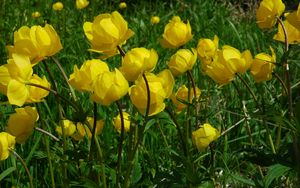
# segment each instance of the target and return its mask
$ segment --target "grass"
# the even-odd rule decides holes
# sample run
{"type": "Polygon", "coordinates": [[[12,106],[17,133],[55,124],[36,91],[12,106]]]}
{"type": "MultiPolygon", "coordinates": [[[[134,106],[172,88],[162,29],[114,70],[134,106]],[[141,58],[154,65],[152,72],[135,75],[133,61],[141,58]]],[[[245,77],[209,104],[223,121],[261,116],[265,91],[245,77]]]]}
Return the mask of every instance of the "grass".
{"type": "MultiPolygon", "coordinates": [[[[184,153],[175,123],[166,111],[155,116],[146,123],[143,134],[141,130],[144,120],[130,103],[129,95],[121,99],[121,104],[132,112],[134,127],[125,136],[120,177],[124,180],[130,156],[136,135],[144,134],[138,151],[135,155],[130,179],[131,187],[264,187],[296,187],[299,180],[295,164],[298,159],[294,157],[293,141],[295,134],[299,136],[299,82],[300,78],[299,69],[299,45],[293,45],[289,56],[291,80],[295,118],[291,119],[287,116],[288,102],[287,96],[282,94],[282,85],[275,79],[259,84],[255,83],[250,73],[242,75],[256,96],[260,107],[258,107],[241,79],[236,77],[233,83],[220,87],[200,70],[200,60],[198,60],[192,71],[196,84],[201,90],[200,112],[197,117],[201,123],[209,122],[223,132],[234,125],[229,132],[210,145],[208,149],[200,152],[194,147],[190,138],[186,139],[189,154],[184,153]],[[272,153],[268,137],[268,130],[275,144],[276,154],[272,153]],[[262,111],[256,110],[262,107],[262,111]]],[[[59,13],[51,9],[52,1],[4,0],[0,8],[0,65],[5,64],[8,58],[5,46],[13,43],[13,32],[22,26],[42,25],[46,23],[53,25],[61,39],[64,49],[55,55],[62,65],[68,76],[72,73],[74,64],[80,66],[84,60],[100,57],[99,55],[88,51],[89,45],[82,28],[84,21],[92,21],[94,17],[101,13],[117,10],[121,13],[135,34],[124,46],[125,51],[138,47],[154,48],[159,54],[158,64],[154,72],[158,72],[168,67],[166,63],[176,50],[162,48],[159,43],[165,24],[175,15],[179,15],[182,19],[191,23],[193,38],[184,48],[195,48],[200,38],[212,38],[215,34],[220,38],[220,46],[230,45],[242,51],[249,49],[253,55],[263,52],[270,53],[269,45],[275,49],[279,65],[283,65],[284,45],[272,39],[276,32],[276,28],[269,31],[263,31],[256,26],[254,13],[257,6],[254,2],[243,10],[242,2],[224,1],[194,0],[189,1],[179,0],[159,1],[155,0],[127,1],[127,8],[122,10],[118,9],[119,1],[109,1],[91,0],[89,6],[82,10],[76,10],[74,1],[64,2],[64,9],[59,13]],[[151,15],[158,15],[162,21],[157,25],[150,25],[151,15]],[[34,20],[30,14],[38,10],[43,16],[34,20]]],[[[58,123],[59,118],[56,98],[50,94],[45,102],[36,104],[40,112],[40,119],[36,126],[45,129],[61,139],[57,142],[35,130],[25,144],[15,146],[16,150],[25,160],[33,179],[34,187],[80,187],[103,187],[103,180],[100,175],[103,171],[98,154],[92,151],[92,159],[90,159],[89,152],[91,141],[86,138],[79,143],[69,138],[64,139],[55,132],[55,127],[58,123]]],[[[116,168],[118,156],[117,150],[119,135],[114,129],[112,120],[118,113],[116,104],[106,107],[97,105],[98,117],[105,120],[105,127],[98,139],[101,147],[108,187],[115,186],[117,175],[116,168]]],[[[0,161],[0,187],[18,186],[29,187],[28,179],[22,166],[14,157],[10,157],[5,161],[0,161]]],[[[195,115],[181,113],[174,115],[185,136],[198,127],[195,115]],[[186,121],[192,122],[191,130],[185,130],[186,121]]],[[[45,60],[58,83],[58,91],[65,96],[69,96],[68,88],[55,64],[49,59],[45,60]]],[[[0,105],[1,113],[0,127],[4,132],[9,115],[14,112],[14,106],[3,103],[0,105]]],[[[93,105],[86,93],[75,92],[80,99],[80,104],[89,116],[93,115],[93,105]]],[[[84,114],[77,114],[68,106],[63,103],[66,119],[79,119],[84,114]]],[[[117,56],[106,60],[111,68],[121,66],[121,57],[117,56]]],[[[182,84],[188,84],[186,76],[176,78],[176,89],[182,84]]],[[[45,75],[49,78],[42,63],[34,70],[40,75],[45,75]]],[[[282,77],[283,69],[278,66],[274,71],[282,77]]],[[[171,101],[166,101],[167,108],[174,109],[171,101]]],[[[0,98],[2,102],[8,100],[3,94],[0,98]]]]}

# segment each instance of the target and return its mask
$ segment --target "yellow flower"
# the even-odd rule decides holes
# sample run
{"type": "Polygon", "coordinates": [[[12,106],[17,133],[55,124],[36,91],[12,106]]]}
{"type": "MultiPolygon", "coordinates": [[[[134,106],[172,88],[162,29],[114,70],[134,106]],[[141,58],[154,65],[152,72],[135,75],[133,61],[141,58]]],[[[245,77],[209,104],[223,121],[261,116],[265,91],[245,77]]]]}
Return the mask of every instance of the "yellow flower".
{"type": "MultiPolygon", "coordinates": [[[[152,116],[157,114],[164,110],[165,107],[164,100],[166,97],[165,89],[164,88],[160,78],[155,75],[151,73],[145,73],[149,85],[150,93],[150,101],[149,116],[152,116]]],[[[129,90],[129,95],[132,102],[137,109],[141,114],[145,114],[147,106],[147,91],[145,82],[142,76],[141,76],[136,80],[135,85],[131,86],[129,90]]]]}
{"type": "Polygon", "coordinates": [[[104,72],[109,71],[109,69],[108,65],[104,62],[98,59],[91,59],[93,60],[88,60],[84,62],[82,66],[78,69],[77,65],[74,65],[74,71],[70,76],[69,81],[72,86],[76,89],[80,91],[92,91],[92,84],[94,80],[98,77],[98,75],[104,72]]]}
{"type": "MultiPolygon", "coordinates": [[[[189,94],[188,88],[184,85],[183,85],[179,87],[176,93],[172,95],[171,99],[176,108],[177,111],[181,111],[188,106],[180,101],[186,101],[188,103],[191,103],[193,100],[195,96],[194,97],[194,92],[192,88],[191,87],[190,94],[190,101],[188,102],[188,92],[189,94]]],[[[196,89],[196,98],[197,100],[200,96],[201,92],[199,88],[197,86],[196,89]]]]}
{"type": "MultiPolygon", "coordinates": [[[[72,138],[78,141],[82,139],[86,134],[87,136],[90,140],[92,136],[92,132],[94,124],[94,118],[90,117],[87,117],[88,126],[86,125],[84,125],[80,122],[79,121],[76,125],[76,129],[75,133],[71,136],[72,138]]],[[[104,121],[102,120],[97,120],[96,123],[95,135],[99,135],[102,131],[104,126],[104,121]]]]}
{"type": "Polygon", "coordinates": [[[276,58],[276,54],[275,54],[273,49],[271,47],[272,56],[268,55],[270,54],[263,53],[257,54],[254,59],[251,68],[251,72],[256,82],[268,81],[269,80],[272,78],[272,74],[274,67],[275,69],[276,58]]]}
{"type": "Polygon", "coordinates": [[[66,120],[61,120],[60,125],[58,126],[56,126],[56,132],[57,132],[61,135],[63,135],[63,132],[65,136],[71,136],[75,133],[76,129],[76,127],[74,123],[72,121],[65,119],[66,120]],[[63,126],[63,131],[62,129],[63,126]]]}
{"type": "Polygon", "coordinates": [[[92,96],[92,100],[103,105],[107,106],[114,102],[118,100],[127,94],[129,86],[127,81],[119,70],[115,68],[115,72],[105,72],[99,75],[96,79],[93,85],[93,90],[94,92],[92,96]]]}
{"type": "Polygon", "coordinates": [[[26,102],[39,102],[42,98],[48,96],[49,92],[43,89],[32,86],[27,85],[28,83],[32,83],[40,85],[45,87],[50,88],[50,85],[44,76],[42,80],[36,75],[32,75],[33,71],[30,61],[28,57],[20,54],[12,54],[13,59],[9,59],[7,64],[0,66],[0,91],[7,96],[10,104],[14,104],[20,106],[21,106],[26,102]]]}
{"type": "Polygon", "coordinates": [[[299,2],[297,11],[295,11],[291,13],[286,16],[287,21],[293,26],[300,32],[300,4],[299,2]]]}
{"type": "MultiPolygon", "coordinates": [[[[130,117],[128,113],[127,112],[123,112],[124,124],[124,132],[128,132],[130,129],[130,120],[129,116],[130,117]]],[[[114,126],[116,130],[120,133],[121,133],[121,118],[119,113],[118,116],[115,117],[113,121],[114,121],[114,126]]]]}
{"type": "Polygon", "coordinates": [[[256,13],[256,17],[258,26],[262,29],[267,29],[273,27],[276,23],[277,21],[276,16],[279,17],[281,16],[285,9],[285,5],[283,4],[281,0],[263,0],[260,4],[260,5],[256,13]]]}
{"type": "Polygon", "coordinates": [[[11,135],[10,134],[5,132],[1,132],[0,135],[0,160],[4,160],[8,158],[10,152],[9,149],[13,149],[15,145],[15,137],[11,135]]]}
{"type": "MultiPolygon", "coordinates": [[[[300,43],[300,30],[297,29],[287,21],[285,21],[287,20],[283,21],[285,28],[287,32],[288,43],[291,44],[293,44],[300,43]]],[[[283,42],[285,42],[285,38],[283,30],[281,26],[279,24],[278,26],[278,33],[274,35],[273,39],[283,42]]]]}
{"type": "Polygon", "coordinates": [[[185,22],[182,22],[179,16],[174,16],[165,27],[164,29],[163,38],[161,41],[161,45],[166,48],[175,48],[183,45],[189,41],[193,37],[191,31],[191,27],[188,20],[187,24],[183,23],[185,22]]]}
{"type": "Polygon", "coordinates": [[[205,125],[200,126],[200,128],[195,131],[192,132],[192,139],[193,143],[197,148],[199,151],[203,150],[208,147],[211,142],[215,140],[220,136],[220,132],[209,124],[207,123],[203,124],[205,125]]]}
{"type": "Polygon", "coordinates": [[[224,60],[225,59],[221,56],[223,55],[221,50],[219,50],[213,59],[213,62],[209,65],[206,68],[205,73],[216,82],[222,85],[228,84],[230,82],[234,79],[235,73],[231,68],[228,62],[224,60]]]}
{"type": "Polygon", "coordinates": [[[164,70],[157,74],[157,77],[161,79],[162,80],[160,80],[165,91],[166,97],[167,98],[169,98],[171,95],[173,91],[173,88],[175,84],[175,81],[173,76],[170,70],[168,69],[164,69],[164,70]]]}
{"type": "Polygon", "coordinates": [[[187,71],[192,69],[197,59],[197,51],[194,49],[191,50],[193,51],[186,49],[180,49],[171,57],[169,63],[168,61],[168,66],[174,76],[178,76],[186,72],[187,71]]]}
{"type": "Polygon", "coordinates": [[[8,120],[7,132],[16,137],[16,142],[20,144],[25,142],[29,137],[32,133],[36,122],[38,121],[39,117],[38,113],[35,107],[25,106],[27,107],[22,108],[18,108],[14,110],[17,112],[11,115],[10,116],[8,120]]]}
{"type": "Polygon", "coordinates": [[[121,9],[123,9],[127,8],[127,4],[125,2],[121,2],[119,5],[120,10],[121,9]]]}
{"type": "Polygon", "coordinates": [[[51,25],[47,24],[46,23],[45,27],[37,26],[33,26],[30,28],[26,26],[22,26],[18,31],[14,32],[14,46],[8,46],[9,53],[11,58],[11,54],[16,53],[23,54],[29,56],[30,58],[31,63],[34,65],[45,58],[45,57],[54,55],[55,54],[62,49],[62,46],[59,37],[54,29],[51,25]]]}
{"type": "Polygon", "coordinates": [[[57,11],[61,11],[63,8],[63,3],[61,2],[57,2],[52,5],[53,10],[57,11]]]}
{"type": "Polygon", "coordinates": [[[154,25],[159,23],[160,21],[160,17],[156,16],[152,16],[151,19],[151,24],[154,25]]]}
{"type": "Polygon", "coordinates": [[[39,18],[41,16],[40,12],[36,11],[32,13],[32,17],[35,18],[39,18]]]}
{"type": "Polygon", "coordinates": [[[201,66],[203,71],[205,71],[207,66],[208,65],[213,61],[213,57],[214,57],[218,49],[219,38],[215,35],[213,40],[207,38],[201,39],[199,39],[197,46],[197,52],[198,56],[201,61],[201,66]]]}
{"type": "Polygon", "coordinates": [[[88,6],[89,5],[89,1],[85,0],[76,0],[76,8],[78,9],[82,9],[88,6]]]}
{"type": "Polygon", "coordinates": [[[101,14],[94,18],[93,23],[89,22],[85,22],[83,26],[84,31],[86,36],[91,44],[92,50],[98,52],[103,53],[107,56],[114,56],[117,52],[117,45],[121,46],[129,38],[134,35],[134,32],[128,28],[127,23],[121,15],[116,10],[111,14],[101,14]]]}
{"type": "Polygon", "coordinates": [[[149,72],[153,71],[156,65],[158,60],[158,56],[155,50],[153,49],[149,50],[145,48],[135,48],[127,52],[122,60],[122,65],[120,68],[120,70],[128,81],[135,81],[141,74],[145,72],[149,72]]]}
{"type": "Polygon", "coordinates": [[[238,50],[237,49],[227,45],[225,45],[220,52],[221,56],[220,56],[223,61],[226,61],[230,68],[234,73],[243,73],[247,71],[250,67],[252,63],[252,56],[250,51],[248,50],[247,50],[242,53],[238,50]]]}

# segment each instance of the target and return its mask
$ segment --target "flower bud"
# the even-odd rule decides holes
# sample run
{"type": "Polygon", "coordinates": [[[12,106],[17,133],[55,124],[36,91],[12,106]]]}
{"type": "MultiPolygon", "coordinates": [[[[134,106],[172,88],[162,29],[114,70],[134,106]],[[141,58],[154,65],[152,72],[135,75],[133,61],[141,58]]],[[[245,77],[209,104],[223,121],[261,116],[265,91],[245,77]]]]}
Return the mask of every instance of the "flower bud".
{"type": "Polygon", "coordinates": [[[157,16],[152,16],[151,19],[151,24],[154,25],[159,23],[160,22],[160,18],[157,16]]]}
{"type": "MultiPolygon", "coordinates": [[[[123,113],[124,123],[124,132],[128,132],[130,129],[130,121],[129,114],[126,112],[121,112],[123,113]]],[[[120,133],[121,133],[121,118],[119,113],[114,119],[113,122],[114,120],[114,126],[116,130],[120,133]]]]}
{"type": "Polygon", "coordinates": [[[158,56],[155,50],[153,49],[149,50],[145,48],[134,48],[126,53],[122,61],[122,65],[120,68],[120,70],[128,81],[135,81],[141,74],[145,72],[149,72],[153,71],[156,65],[158,60],[158,56]]]}
{"type": "Polygon", "coordinates": [[[114,102],[118,100],[127,94],[129,86],[127,81],[122,74],[118,69],[114,69],[116,70],[113,72],[105,72],[101,74],[98,76],[93,84],[93,90],[94,92],[92,96],[92,100],[103,105],[107,106],[114,102]]]}
{"type": "Polygon", "coordinates": [[[174,76],[178,76],[186,72],[187,71],[192,69],[197,59],[197,53],[195,49],[192,49],[192,51],[187,49],[180,49],[171,57],[169,63],[168,61],[168,66],[174,76]]]}
{"type": "Polygon", "coordinates": [[[8,158],[10,153],[9,149],[13,149],[15,145],[15,137],[11,135],[10,134],[5,132],[1,132],[0,135],[0,160],[4,160],[8,158]]]}
{"type": "MultiPolygon", "coordinates": [[[[195,96],[194,97],[194,92],[192,88],[191,87],[190,94],[190,98],[189,96],[190,101],[188,101],[188,93],[189,93],[188,89],[185,85],[181,85],[183,86],[180,86],[175,94],[171,96],[172,101],[176,108],[176,110],[180,112],[181,111],[188,106],[182,102],[180,101],[186,101],[184,102],[190,103],[192,102],[195,96]]],[[[200,96],[201,92],[199,88],[197,86],[196,89],[196,98],[197,100],[200,96]]]]}
{"type": "Polygon", "coordinates": [[[52,5],[53,10],[57,11],[61,11],[63,8],[63,3],[61,2],[57,2],[52,5]]]}
{"type": "Polygon", "coordinates": [[[59,126],[56,127],[56,133],[57,131],[60,135],[71,136],[73,135],[76,129],[76,127],[74,123],[71,121],[66,119],[61,121],[59,126]],[[62,129],[63,126],[63,131],[62,129]]]}
{"type": "Polygon", "coordinates": [[[220,132],[209,124],[207,123],[206,123],[200,127],[200,128],[195,131],[192,132],[192,139],[193,143],[197,148],[199,151],[203,150],[208,147],[211,142],[215,140],[220,136],[220,132]]]}
{"type": "Polygon", "coordinates": [[[192,39],[191,28],[191,27],[188,21],[186,25],[184,22],[182,22],[179,16],[174,16],[164,28],[163,39],[160,41],[162,46],[166,48],[176,48],[183,45],[192,39]]]}
{"type": "Polygon", "coordinates": [[[85,0],[76,0],[76,8],[78,9],[82,9],[88,6],[89,5],[89,1],[85,0]]]}

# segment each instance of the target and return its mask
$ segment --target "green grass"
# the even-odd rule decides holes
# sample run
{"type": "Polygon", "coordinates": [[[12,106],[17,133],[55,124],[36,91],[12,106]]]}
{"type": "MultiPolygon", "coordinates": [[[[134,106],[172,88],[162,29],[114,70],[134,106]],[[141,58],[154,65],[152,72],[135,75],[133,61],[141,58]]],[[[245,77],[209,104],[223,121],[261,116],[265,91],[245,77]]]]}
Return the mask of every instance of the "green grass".
{"type": "MultiPolygon", "coordinates": [[[[200,114],[198,118],[201,123],[209,122],[220,130],[224,131],[243,119],[246,113],[249,117],[216,141],[207,150],[199,152],[193,145],[191,139],[187,139],[188,156],[184,156],[177,129],[167,112],[163,112],[150,119],[146,125],[142,142],[135,157],[131,179],[131,187],[213,187],[217,186],[246,187],[296,187],[299,181],[296,164],[297,159],[293,158],[293,143],[294,135],[299,135],[299,113],[300,109],[299,86],[300,75],[299,70],[300,50],[298,45],[293,45],[289,55],[291,82],[293,95],[295,118],[289,119],[287,113],[288,106],[287,96],[282,95],[282,85],[275,79],[257,85],[249,72],[242,75],[257,97],[263,111],[257,111],[257,106],[244,84],[237,78],[233,81],[236,86],[230,84],[220,87],[200,70],[200,63],[198,59],[192,71],[196,84],[201,90],[200,114]],[[276,154],[272,153],[264,124],[266,123],[276,147],[276,154]],[[253,143],[250,143],[247,125],[250,127],[253,143]],[[281,126],[281,137],[277,136],[281,126]],[[258,165],[262,171],[262,177],[259,172],[258,165]]],[[[269,45],[275,49],[279,65],[283,64],[281,58],[284,53],[284,45],[272,39],[277,30],[263,31],[255,24],[255,4],[251,4],[246,10],[240,8],[242,1],[235,3],[228,1],[190,0],[178,0],[160,1],[156,0],[127,1],[127,9],[119,10],[135,34],[124,46],[125,52],[135,47],[154,48],[160,55],[155,74],[168,67],[166,63],[176,50],[162,48],[159,43],[164,27],[174,15],[179,15],[182,19],[191,23],[193,38],[184,48],[195,48],[200,38],[212,38],[216,34],[220,40],[220,46],[230,45],[242,51],[249,49],[253,55],[263,52],[270,53],[269,45]],[[150,25],[151,15],[157,15],[162,19],[158,25],[150,25]]],[[[8,58],[5,46],[13,44],[13,32],[22,26],[42,25],[46,23],[53,25],[61,39],[64,48],[55,56],[61,63],[68,76],[72,73],[74,64],[79,66],[86,60],[99,57],[99,55],[88,51],[89,45],[83,31],[83,22],[92,20],[97,14],[118,10],[119,1],[92,0],[86,9],[76,10],[74,1],[63,2],[65,7],[60,13],[52,10],[52,1],[3,0],[0,9],[0,65],[5,64],[8,58]],[[34,20],[30,14],[38,10],[43,16],[34,20]]],[[[25,144],[15,146],[16,150],[25,160],[33,179],[34,187],[52,187],[49,160],[52,162],[55,185],[61,187],[68,185],[72,187],[103,187],[101,176],[102,168],[98,160],[99,156],[95,150],[93,161],[88,158],[90,141],[86,138],[79,143],[67,137],[67,146],[63,150],[62,137],[58,143],[35,130],[25,144]],[[68,173],[64,178],[63,164],[68,173]]],[[[119,135],[114,129],[111,119],[118,114],[117,106],[113,104],[108,107],[97,105],[98,117],[105,120],[105,127],[99,139],[103,154],[108,185],[110,187],[114,186],[116,176],[117,154],[119,135]]],[[[12,156],[5,161],[0,161],[0,176],[4,176],[0,183],[0,187],[16,186],[21,187],[29,187],[28,178],[20,162],[12,156]]],[[[40,111],[40,119],[36,126],[40,127],[59,137],[55,130],[59,118],[56,98],[50,94],[44,103],[36,104],[40,111]]],[[[132,112],[134,128],[125,137],[121,170],[123,179],[128,166],[128,154],[132,146],[131,139],[142,128],[144,119],[136,111],[127,95],[121,101],[122,105],[132,112]]],[[[51,59],[45,60],[58,82],[58,91],[65,96],[69,96],[69,90],[59,71],[51,59]]],[[[195,115],[181,113],[176,114],[176,118],[184,133],[189,135],[184,126],[189,119],[192,123],[192,131],[198,128],[195,115]]],[[[4,132],[9,115],[14,111],[12,105],[0,104],[0,129],[4,132]]],[[[93,115],[93,105],[87,93],[76,92],[82,106],[89,116],[93,115]]],[[[77,119],[83,114],[74,114],[73,109],[64,104],[65,118],[77,119]]],[[[121,66],[121,57],[117,56],[106,60],[111,68],[121,66]]],[[[182,84],[188,84],[186,76],[176,78],[176,89],[182,84]]],[[[49,78],[41,62],[35,70],[40,75],[45,75],[49,78]]],[[[278,66],[274,72],[283,75],[282,66],[278,66]]],[[[167,107],[174,109],[171,101],[166,101],[167,107]]],[[[8,99],[2,94],[0,98],[2,102],[8,99]]]]}

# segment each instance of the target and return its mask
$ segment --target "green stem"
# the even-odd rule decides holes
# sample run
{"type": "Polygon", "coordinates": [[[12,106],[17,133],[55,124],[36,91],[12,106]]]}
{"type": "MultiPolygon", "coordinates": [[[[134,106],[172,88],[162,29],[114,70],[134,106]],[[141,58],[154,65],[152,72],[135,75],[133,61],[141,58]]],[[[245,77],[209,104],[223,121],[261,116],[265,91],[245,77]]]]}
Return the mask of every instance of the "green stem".
{"type": "Polygon", "coordinates": [[[140,133],[137,138],[137,141],[133,149],[129,154],[128,156],[128,160],[129,162],[127,171],[125,176],[124,183],[124,187],[127,188],[129,187],[130,183],[130,181],[129,181],[133,166],[134,162],[134,158],[137,151],[138,147],[142,140],[144,133],[145,128],[148,121],[148,117],[150,109],[150,89],[148,81],[145,74],[142,75],[146,86],[147,96],[147,101],[146,112],[145,112],[143,125],[140,129],[140,133]]]}
{"type": "Polygon", "coordinates": [[[54,62],[58,67],[63,76],[63,77],[67,84],[70,90],[72,96],[75,102],[77,101],[77,96],[76,98],[75,92],[73,88],[70,84],[68,80],[68,78],[64,70],[59,62],[56,58],[52,57],[51,57],[54,62]]]}
{"type": "Polygon", "coordinates": [[[29,179],[30,187],[33,188],[34,188],[33,183],[32,177],[29,171],[29,169],[28,169],[26,164],[22,158],[22,157],[17,154],[17,152],[12,149],[9,148],[9,151],[13,153],[16,158],[20,161],[24,168],[26,172],[29,179]]]}
{"type": "MultiPolygon", "coordinates": [[[[93,156],[92,154],[95,141],[96,124],[97,120],[97,103],[93,102],[93,116],[94,120],[93,122],[91,142],[90,148],[89,159],[92,160],[92,156],[93,156]]],[[[88,124],[90,123],[86,122],[87,124],[89,128],[90,126],[88,124]]]]}
{"type": "Polygon", "coordinates": [[[116,101],[117,106],[119,111],[121,122],[121,132],[118,148],[118,158],[116,172],[117,175],[116,180],[116,187],[118,187],[120,182],[121,167],[122,155],[122,151],[124,136],[124,121],[123,112],[120,104],[119,101],[116,101]]]}
{"type": "Polygon", "coordinates": [[[236,74],[238,77],[246,87],[248,91],[249,91],[257,106],[257,107],[261,107],[260,106],[258,102],[257,98],[251,88],[248,84],[240,74],[236,74]]]}
{"type": "Polygon", "coordinates": [[[101,173],[101,177],[103,182],[103,188],[107,188],[106,177],[105,171],[105,167],[103,159],[102,149],[101,149],[98,139],[99,138],[95,136],[95,141],[99,157],[99,161],[102,169],[101,173]]]}
{"type": "Polygon", "coordinates": [[[60,141],[59,138],[58,138],[49,132],[45,130],[38,127],[34,127],[35,130],[44,134],[48,136],[54,140],[59,142],[60,141]]]}

